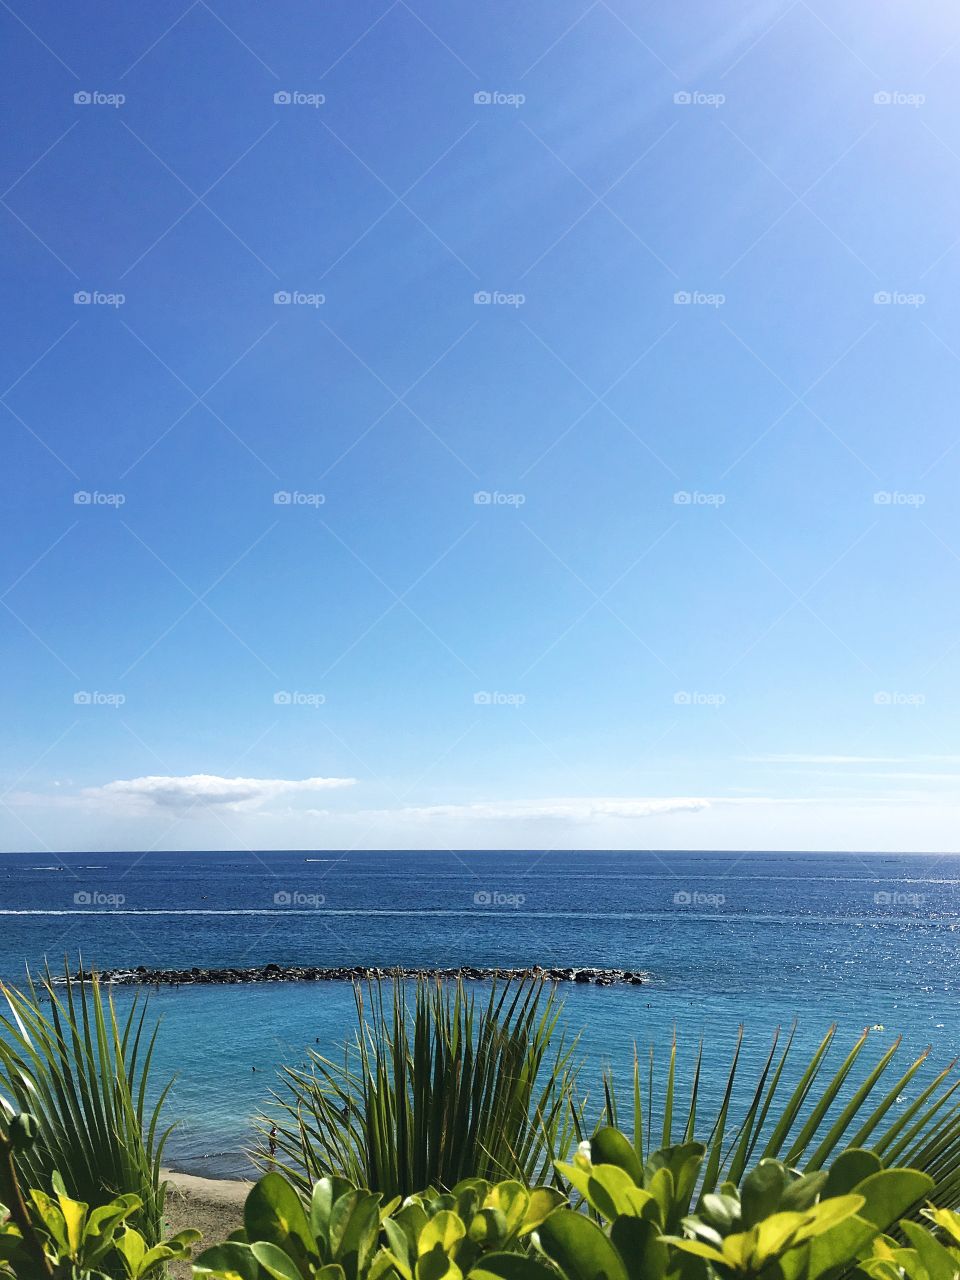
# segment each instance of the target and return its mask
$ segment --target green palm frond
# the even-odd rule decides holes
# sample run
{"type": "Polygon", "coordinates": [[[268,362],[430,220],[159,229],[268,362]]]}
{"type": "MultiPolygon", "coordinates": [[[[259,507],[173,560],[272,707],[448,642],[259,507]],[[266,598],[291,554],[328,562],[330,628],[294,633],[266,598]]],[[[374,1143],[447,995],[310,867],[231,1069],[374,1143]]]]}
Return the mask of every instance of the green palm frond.
{"type": "Polygon", "coordinates": [[[465,1177],[520,1178],[532,1183],[557,1178],[551,1162],[582,1136],[582,1117],[576,1089],[575,1042],[567,1044],[557,1028],[561,1005],[540,981],[495,982],[480,1009],[461,981],[448,986],[421,979],[415,985],[371,983],[366,1003],[362,986],[355,987],[358,1030],[341,1063],[311,1051],[307,1069],[282,1068],[283,1091],[274,1095],[278,1114],[258,1121],[260,1148],[253,1156],[263,1168],[280,1168],[305,1191],[318,1178],[334,1173],[389,1196],[410,1194],[427,1186],[450,1188],[465,1177]]]}
{"type": "Polygon", "coordinates": [[[53,1172],[59,1171],[71,1195],[93,1207],[107,1203],[120,1194],[133,1193],[144,1202],[131,1221],[151,1246],[161,1241],[165,1186],[160,1177],[160,1161],[167,1132],[160,1132],[159,1117],[169,1083],[154,1104],[148,1103],[148,1082],[158,1027],[148,1027],[146,1002],[135,997],[125,1018],[119,1019],[111,997],[104,998],[95,974],[71,979],[68,972],[62,985],[55,985],[48,970],[37,984],[29,974],[23,991],[0,984],[0,993],[7,1009],[0,1013],[0,1104],[6,1112],[29,1111],[37,1118],[39,1130],[37,1144],[17,1157],[24,1185],[49,1189],[53,1172]]]}
{"type": "MultiPolygon", "coordinates": [[[[697,1138],[708,1146],[701,1191],[710,1192],[725,1180],[738,1183],[749,1166],[764,1158],[775,1158],[809,1173],[824,1168],[843,1150],[853,1147],[871,1148],[887,1165],[910,1166],[935,1178],[934,1199],[941,1204],[957,1203],[960,1191],[960,1079],[953,1079],[955,1061],[948,1064],[904,1106],[905,1094],[927,1061],[929,1049],[903,1066],[899,1036],[871,1066],[863,1056],[870,1038],[867,1030],[860,1034],[838,1066],[827,1066],[838,1030],[832,1025],[808,1058],[798,1056],[795,1023],[782,1043],[779,1027],[759,1073],[749,1079],[742,1057],[744,1030],[740,1026],[718,1107],[706,1115],[701,1092],[704,1050],[701,1041],[696,1054],[689,1104],[677,1124],[678,1048],[674,1034],[664,1074],[657,1074],[651,1047],[645,1094],[639,1057],[635,1054],[632,1087],[633,1143],[640,1159],[649,1147],[653,1114],[663,1114],[663,1145],[697,1138]]],[[[612,1072],[604,1077],[604,1123],[618,1125],[617,1095],[612,1072]]]]}

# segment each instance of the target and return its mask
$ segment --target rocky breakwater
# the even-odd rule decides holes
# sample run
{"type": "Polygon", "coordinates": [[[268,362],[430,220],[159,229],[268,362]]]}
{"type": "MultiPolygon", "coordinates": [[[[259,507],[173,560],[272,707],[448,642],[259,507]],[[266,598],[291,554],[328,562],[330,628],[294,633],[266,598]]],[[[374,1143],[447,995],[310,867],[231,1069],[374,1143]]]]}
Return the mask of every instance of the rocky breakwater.
{"type": "MultiPolygon", "coordinates": [[[[348,981],[364,981],[384,979],[442,979],[453,980],[534,979],[606,986],[626,984],[639,985],[647,981],[648,975],[641,971],[612,968],[582,967],[549,967],[501,968],[466,966],[443,968],[350,966],[340,967],[322,967],[299,965],[280,965],[272,963],[257,967],[193,968],[182,970],[139,967],[101,971],[98,975],[102,983],[120,986],[226,985],[252,983],[348,981]]],[[[88,979],[90,974],[77,974],[77,979],[88,979]]]]}

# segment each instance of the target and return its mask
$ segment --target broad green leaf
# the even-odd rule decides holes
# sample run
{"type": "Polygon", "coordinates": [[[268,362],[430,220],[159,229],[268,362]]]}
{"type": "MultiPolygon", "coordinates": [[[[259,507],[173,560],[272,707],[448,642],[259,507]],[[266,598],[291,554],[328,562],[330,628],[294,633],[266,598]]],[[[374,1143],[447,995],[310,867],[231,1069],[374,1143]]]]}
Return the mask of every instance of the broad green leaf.
{"type": "Polygon", "coordinates": [[[917,1254],[919,1259],[931,1280],[954,1280],[958,1272],[958,1264],[952,1253],[928,1231],[916,1223],[904,1220],[900,1224],[900,1228],[917,1254]]]}
{"type": "Polygon", "coordinates": [[[177,1246],[187,1247],[197,1242],[202,1238],[202,1234],[199,1230],[192,1228],[186,1228],[179,1231],[167,1239],[166,1243],[172,1247],[177,1246]]]}
{"type": "Polygon", "coordinates": [[[715,1247],[698,1240],[692,1240],[676,1237],[663,1237],[664,1241],[672,1248],[725,1266],[729,1266],[729,1260],[726,1254],[715,1247]]]}
{"type": "Polygon", "coordinates": [[[532,1257],[515,1253],[488,1253],[468,1273],[467,1280],[556,1280],[556,1272],[532,1257]]]}
{"type": "Polygon", "coordinates": [[[929,1176],[911,1169],[886,1169],[869,1176],[856,1185],[855,1191],[864,1197],[865,1203],[858,1216],[874,1224],[879,1231],[884,1231],[898,1219],[906,1214],[927,1196],[934,1184],[929,1176]]]}
{"type": "Polygon", "coordinates": [[[357,1271],[362,1271],[377,1242],[380,1223],[380,1194],[358,1193],[355,1201],[352,1195],[343,1197],[334,1204],[330,1224],[330,1247],[335,1259],[345,1263],[349,1259],[349,1265],[344,1265],[348,1276],[357,1271]]]}
{"type": "Polygon", "coordinates": [[[556,1162],[555,1167],[563,1176],[586,1200],[589,1196],[589,1183],[591,1166],[571,1163],[556,1162]]]}
{"type": "Polygon", "coordinates": [[[620,1255],[600,1228],[582,1214],[570,1210],[558,1209],[546,1219],[536,1233],[535,1241],[542,1250],[560,1268],[567,1280],[629,1280],[626,1269],[620,1255]]]}
{"type": "Polygon", "coordinates": [[[66,1225],[63,1215],[57,1203],[48,1194],[36,1189],[30,1189],[30,1196],[40,1215],[42,1221],[46,1229],[60,1248],[61,1252],[65,1253],[69,1252],[69,1243],[66,1225]]]}
{"type": "Polygon", "coordinates": [[[588,1180],[588,1198],[592,1206],[608,1219],[612,1219],[622,1214],[641,1216],[649,1204],[658,1202],[652,1192],[644,1190],[637,1186],[629,1174],[616,1164],[594,1165],[588,1180]]]}
{"type": "Polygon", "coordinates": [[[741,1215],[744,1227],[749,1229],[776,1212],[780,1205],[781,1197],[789,1181],[789,1175],[784,1165],[777,1160],[765,1159],[745,1177],[740,1189],[741,1215]]]}
{"type": "Polygon", "coordinates": [[[506,1217],[501,1210],[491,1207],[480,1210],[471,1218],[467,1232],[469,1240],[484,1249],[491,1250],[503,1247],[511,1233],[506,1217]]]}
{"type": "Polygon", "coordinates": [[[418,1258],[415,1270],[416,1280],[462,1280],[462,1272],[455,1262],[439,1247],[426,1252],[418,1258]]]}
{"type": "Polygon", "coordinates": [[[307,1276],[303,1274],[298,1266],[284,1250],[272,1242],[264,1240],[259,1240],[250,1245],[251,1251],[259,1264],[276,1280],[308,1280],[307,1276]]]}
{"type": "Polygon", "coordinates": [[[143,1205],[141,1199],[134,1195],[123,1195],[110,1203],[92,1209],[87,1220],[86,1231],[87,1236],[109,1234],[118,1223],[126,1219],[143,1205]]]}
{"type": "Polygon", "coordinates": [[[698,1211],[699,1215],[722,1232],[729,1231],[740,1222],[741,1215],[739,1198],[726,1194],[716,1192],[706,1194],[701,1201],[698,1211]]]}
{"type": "Polygon", "coordinates": [[[499,1210],[505,1217],[509,1234],[517,1233],[526,1215],[530,1200],[529,1194],[524,1186],[516,1181],[506,1181],[497,1184],[493,1187],[486,1198],[484,1207],[499,1210]]]}
{"type": "Polygon", "coordinates": [[[285,1247],[292,1238],[298,1241],[306,1253],[316,1253],[316,1247],[309,1223],[297,1193],[291,1184],[278,1173],[268,1173],[255,1184],[247,1196],[244,1207],[244,1226],[250,1242],[261,1241],[285,1247]]]}
{"type": "Polygon", "coordinates": [[[858,1194],[850,1194],[819,1202],[801,1215],[805,1220],[798,1233],[798,1239],[804,1240],[822,1235],[846,1220],[862,1213],[865,1202],[864,1197],[858,1194]]]}
{"type": "Polygon", "coordinates": [[[527,1210],[519,1232],[521,1236],[526,1234],[535,1229],[553,1210],[566,1202],[566,1197],[559,1191],[553,1188],[543,1187],[538,1187],[531,1190],[527,1210]]]}
{"type": "Polygon", "coordinates": [[[315,1244],[314,1248],[321,1256],[325,1262],[328,1255],[336,1255],[343,1224],[362,1194],[346,1179],[334,1176],[322,1178],[314,1185],[311,1196],[309,1221],[315,1244]],[[335,1219],[338,1226],[331,1225],[335,1219]],[[336,1242],[331,1238],[337,1236],[336,1242]]]}
{"type": "MultiPolygon", "coordinates": [[[[773,1213],[754,1225],[749,1233],[742,1233],[749,1237],[750,1254],[758,1266],[777,1256],[798,1239],[800,1232],[806,1221],[805,1214],[789,1213],[773,1213]]],[[[730,1236],[724,1242],[724,1254],[728,1253],[727,1246],[740,1237],[730,1236]]]]}
{"type": "Polygon", "coordinates": [[[314,1280],[345,1280],[345,1274],[342,1267],[336,1263],[331,1263],[323,1266],[316,1270],[314,1274],[314,1280]]]}
{"type": "Polygon", "coordinates": [[[643,1186],[643,1168],[634,1148],[627,1138],[615,1128],[606,1126],[597,1130],[591,1139],[591,1158],[594,1165],[601,1164],[615,1165],[624,1170],[637,1186],[643,1186]]]}
{"type": "Polygon", "coordinates": [[[923,1209],[922,1215],[932,1221],[949,1235],[955,1243],[960,1244],[960,1213],[947,1209],[923,1209]]]}
{"type": "Polygon", "coordinates": [[[164,1243],[153,1247],[145,1253],[140,1265],[139,1272],[141,1276],[147,1275],[158,1266],[172,1259],[178,1259],[183,1256],[179,1251],[171,1248],[164,1243]]]}
{"type": "MultiPolygon", "coordinates": [[[[406,1263],[402,1263],[396,1255],[387,1249],[381,1248],[373,1257],[366,1275],[366,1280],[377,1280],[381,1276],[393,1271],[406,1280],[411,1280],[412,1273],[406,1263]]],[[[337,1270],[343,1274],[342,1269],[337,1265],[337,1270]]]]}
{"type": "Polygon", "coordinates": [[[668,1250],[657,1227],[653,1222],[637,1217],[620,1217],[613,1222],[609,1236],[625,1265],[631,1280],[659,1280],[665,1274],[669,1260],[668,1250]]]}
{"type": "Polygon", "coordinates": [[[115,1242],[115,1246],[120,1253],[131,1276],[136,1276],[139,1272],[142,1262],[147,1251],[145,1242],[140,1233],[130,1228],[126,1228],[123,1233],[115,1242]]]}
{"type": "Polygon", "coordinates": [[[661,1167],[647,1181],[646,1190],[653,1196],[660,1208],[660,1222],[665,1227],[670,1221],[676,1204],[675,1199],[675,1185],[673,1176],[669,1168],[661,1167]]]}
{"type": "Polygon", "coordinates": [[[193,1262],[194,1272],[210,1273],[225,1280],[259,1280],[259,1264],[249,1245],[232,1242],[215,1246],[203,1251],[193,1262]]]}
{"type": "Polygon", "coordinates": [[[873,1174],[882,1171],[882,1161],[873,1151],[857,1148],[850,1148],[840,1154],[827,1171],[827,1181],[822,1197],[827,1198],[853,1191],[857,1184],[873,1174]]]}
{"type": "MultiPolygon", "coordinates": [[[[786,1187],[781,1197],[779,1206],[780,1210],[803,1212],[813,1206],[819,1198],[826,1198],[824,1191],[828,1176],[825,1171],[819,1171],[793,1179],[786,1187]]],[[[842,1194],[838,1189],[837,1195],[842,1194]]]]}
{"type": "Polygon", "coordinates": [[[417,1251],[419,1258],[436,1248],[448,1254],[456,1243],[466,1235],[465,1226],[460,1217],[451,1211],[443,1210],[428,1221],[420,1234],[417,1244],[417,1251]]]}
{"type": "MultiPolygon", "coordinates": [[[[420,1203],[412,1202],[405,1205],[396,1213],[391,1221],[397,1224],[407,1238],[409,1255],[411,1260],[415,1257],[417,1249],[417,1242],[421,1233],[429,1220],[426,1212],[420,1203]]],[[[393,1239],[392,1234],[388,1234],[388,1238],[393,1239]]],[[[387,1229],[386,1222],[383,1227],[387,1229]]]]}
{"type": "Polygon", "coordinates": [[[819,1276],[858,1258],[869,1245],[876,1233],[875,1227],[858,1216],[852,1216],[810,1240],[807,1268],[807,1280],[815,1280],[819,1276]]]}
{"type": "Polygon", "coordinates": [[[393,1253],[402,1264],[407,1273],[410,1269],[409,1265],[412,1249],[411,1240],[401,1224],[394,1219],[387,1219],[382,1222],[382,1229],[393,1253]]]}

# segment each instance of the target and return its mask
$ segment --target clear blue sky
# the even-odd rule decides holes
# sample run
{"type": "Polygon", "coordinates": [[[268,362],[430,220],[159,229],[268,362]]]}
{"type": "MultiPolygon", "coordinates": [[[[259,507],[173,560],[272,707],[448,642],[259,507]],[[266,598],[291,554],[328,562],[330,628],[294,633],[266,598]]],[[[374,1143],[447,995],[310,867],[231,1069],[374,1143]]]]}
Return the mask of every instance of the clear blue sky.
{"type": "Polygon", "coordinates": [[[958,848],[960,341],[960,11],[946,3],[641,4],[618,0],[471,4],[421,0],[335,0],[328,4],[202,0],[76,7],[14,0],[3,6],[3,250],[2,721],[2,848],[297,847],[958,848]]]}

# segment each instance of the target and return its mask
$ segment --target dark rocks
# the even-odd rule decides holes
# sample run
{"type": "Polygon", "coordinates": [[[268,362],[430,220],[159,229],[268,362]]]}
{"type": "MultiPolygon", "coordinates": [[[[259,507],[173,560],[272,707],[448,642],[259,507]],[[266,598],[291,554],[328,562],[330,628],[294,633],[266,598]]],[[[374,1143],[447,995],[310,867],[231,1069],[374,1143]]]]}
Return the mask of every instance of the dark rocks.
{"type": "MultiPolygon", "coordinates": [[[[270,963],[259,967],[200,968],[195,966],[187,970],[135,968],[102,971],[99,976],[102,983],[119,986],[140,985],[165,986],[198,985],[227,985],[260,982],[361,981],[389,979],[491,980],[495,978],[530,979],[607,986],[622,984],[638,985],[646,982],[648,976],[645,972],[613,968],[551,967],[496,968],[479,966],[461,966],[453,968],[383,967],[359,966],[324,967],[270,963]]],[[[77,979],[86,979],[90,974],[78,974],[77,979]]]]}

